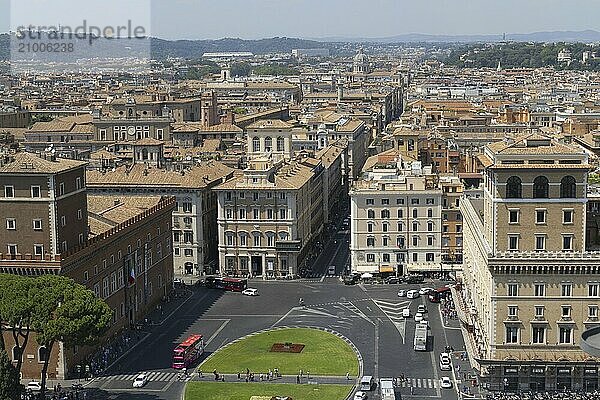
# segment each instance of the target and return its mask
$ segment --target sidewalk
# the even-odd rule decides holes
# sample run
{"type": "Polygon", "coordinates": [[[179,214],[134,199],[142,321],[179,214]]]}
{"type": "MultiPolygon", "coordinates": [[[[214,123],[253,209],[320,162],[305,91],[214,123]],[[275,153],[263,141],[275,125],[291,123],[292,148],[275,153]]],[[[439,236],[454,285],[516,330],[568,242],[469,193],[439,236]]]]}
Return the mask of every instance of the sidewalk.
{"type": "MultiPolygon", "coordinates": [[[[97,353],[89,360],[97,360],[88,364],[95,364],[96,371],[91,377],[85,378],[82,372],[82,379],[77,378],[64,380],[52,379],[48,379],[47,386],[52,389],[54,385],[60,384],[64,388],[70,388],[72,384],[78,383],[82,383],[84,387],[91,383],[94,377],[112,373],[118,365],[119,361],[147,339],[147,338],[156,327],[160,326],[172,315],[190,298],[193,293],[189,288],[183,286],[173,291],[169,299],[163,301],[152,311],[147,316],[147,323],[142,322],[138,327],[141,329],[130,329],[124,331],[110,342],[99,348],[97,353]],[[97,361],[102,359],[106,360],[103,365],[97,361]]],[[[72,375],[74,371],[70,371],[72,375]]]]}
{"type": "MultiPolygon", "coordinates": [[[[356,378],[351,376],[349,380],[344,376],[316,376],[310,375],[310,379],[305,373],[298,383],[303,384],[326,384],[351,385],[356,383],[356,378]]],[[[286,375],[268,380],[266,373],[263,373],[263,380],[260,380],[260,373],[254,373],[254,380],[247,382],[254,383],[289,384],[298,384],[297,375],[286,375]]],[[[226,382],[241,382],[246,383],[246,373],[240,373],[240,380],[237,374],[219,374],[219,380],[224,377],[226,382]]],[[[215,375],[211,372],[203,372],[203,376],[200,378],[198,372],[194,372],[191,381],[215,381],[215,375]]]]}

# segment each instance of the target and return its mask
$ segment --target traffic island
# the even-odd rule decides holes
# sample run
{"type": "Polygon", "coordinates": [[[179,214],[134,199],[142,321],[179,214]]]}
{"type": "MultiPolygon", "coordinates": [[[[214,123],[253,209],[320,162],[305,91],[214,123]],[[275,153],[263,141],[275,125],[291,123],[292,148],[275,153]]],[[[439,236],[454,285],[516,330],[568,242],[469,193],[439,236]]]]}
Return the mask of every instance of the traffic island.
{"type": "Polygon", "coordinates": [[[185,400],[215,400],[219,399],[248,400],[253,397],[278,398],[291,398],[295,400],[312,400],[322,399],[343,400],[352,392],[355,377],[359,375],[359,362],[358,355],[352,345],[338,335],[320,329],[304,328],[279,328],[253,334],[233,342],[209,356],[198,368],[203,374],[195,374],[194,379],[186,384],[185,400]],[[353,377],[348,380],[346,373],[353,377]]]}
{"type": "Polygon", "coordinates": [[[266,398],[270,399],[279,397],[282,398],[291,398],[295,400],[341,400],[346,398],[352,389],[352,385],[343,385],[323,384],[319,385],[305,384],[298,385],[294,384],[252,383],[202,382],[192,381],[187,384],[185,392],[185,400],[248,400],[253,397],[266,398]]]}
{"type": "Polygon", "coordinates": [[[302,370],[305,375],[308,371],[312,376],[345,376],[347,372],[352,376],[357,376],[359,368],[357,355],[352,347],[345,340],[333,334],[319,329],[303,328],[287,328],[265,331],[249,336],[234,342],[214,353],[201,364],[199,368],[204,372],[211,372],[215,370],[221,374],[235,374],[240,373],[244,376],[248,370],[257,376],[261,373],[265,374],[276,369],[283,375],[297,375],[302,370]],[[301,352],[283,352],[271,351],[274,343],[292,343],[304,345],[301,352]]]}

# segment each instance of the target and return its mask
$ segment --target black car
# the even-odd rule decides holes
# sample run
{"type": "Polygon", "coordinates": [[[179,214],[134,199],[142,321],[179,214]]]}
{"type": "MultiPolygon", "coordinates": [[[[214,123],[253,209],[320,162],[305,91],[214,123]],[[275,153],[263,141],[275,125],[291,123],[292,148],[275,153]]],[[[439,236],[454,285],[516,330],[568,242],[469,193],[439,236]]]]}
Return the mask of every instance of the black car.
{"type": "Polygon", "coordinates": [[[415,275],[410,275],[406,276],[405,281],[407,283],[423,283],[424,281],[424,276],[419,274],[413,274],[415,275]]]}
{"type": "Polygon", "coordinates": [[[343,277],[343,281],[345,285],[353,285],[359,282],[359,275],[354,274],[352,275],[346,275],[343,277]]]}
{"type": "Polygon", "coordinates": [[[384,281],[388,284],[398,284],[400,283],[400,279],[397,277],[389,276],[391,277],[387,277],[384,281]]]}

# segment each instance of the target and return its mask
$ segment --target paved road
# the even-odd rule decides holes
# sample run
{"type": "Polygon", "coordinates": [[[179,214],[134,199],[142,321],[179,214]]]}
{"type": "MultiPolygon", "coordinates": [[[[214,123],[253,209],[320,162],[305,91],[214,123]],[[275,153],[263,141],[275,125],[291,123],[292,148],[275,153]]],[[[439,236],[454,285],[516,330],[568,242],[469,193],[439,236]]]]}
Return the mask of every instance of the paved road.
{"type": "MultiPolygon", "coordinates": [[[[441,283],[427,282],[421,285],[343,285],[337,277],[323,277],[327,265],[336,265],[336,275],[342,274],[348,258],[348,245],[344,240],[348,232],[340,232],[333,236],[334,244],[325,247],[325,256],[318,259],[316,268],[321,271],[321,278],[297,281],[252,281],[251,286],[259,289],[260,297],[245,297],[238,293],[224,292],[215,289],[195,288],[191,296],[175,314],[161,325],[153,328],[149,336],[108,372],[107,376],[95,379],[87,387],[91,398],[123,400],[128,399],[180,399],[186,382],[178,380],[178,374],[170,369],[171,353],[174,346],[192,333],[203,333],[207,344],[205,356],[237,338],[255,331],[271,327],[292,325],[324,327],[338,332],[351,340],[359,350],[363,358],[365,375],[373,375],[377,378],[405,376],[405,381],[399,383],[397,390],[404,398],[425,399],[430,398],[457,399],[454,389],[441,389],[438,382],[442,374],[438,366],[438,356],[448,344],[457,350],[464,349],[460,330],[444,329],[437,305],[431,304],[423,297],[411,300],[397,297],[398,288],[426,286],[441,286],[441,283]],[[430,352],[416,352],[412,349],[415,325],[414,319],[401,319],[402,308],[409,307],[413,316],[419,304],[425,304],[430,309],[426,315],[431,327],[430,352]],[[150,382],[144,389],[131,388],[133,376],[141,371],[149,373],[150,382]],[[298,301],[301,296],[305,301],[305,307],[299,307],[298,301]]],[[[451,370],[443,375],[455,378],[451,370]]],[[[379,398],[374,391],[368,398],[379,398]]]]}

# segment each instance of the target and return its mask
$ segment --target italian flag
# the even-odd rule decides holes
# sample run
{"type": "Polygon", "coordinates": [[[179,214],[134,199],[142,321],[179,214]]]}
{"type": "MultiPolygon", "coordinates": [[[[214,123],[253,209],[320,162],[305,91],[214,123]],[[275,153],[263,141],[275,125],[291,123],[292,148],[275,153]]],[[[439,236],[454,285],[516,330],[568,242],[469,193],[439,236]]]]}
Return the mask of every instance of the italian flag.
{"type": "Polygon", "coordinates": [[[132,267],[129,275],[128,280],[129,285],[133,285],[135,282],[135,274],[134,267],[132,267]]]}

